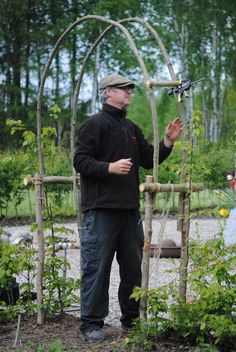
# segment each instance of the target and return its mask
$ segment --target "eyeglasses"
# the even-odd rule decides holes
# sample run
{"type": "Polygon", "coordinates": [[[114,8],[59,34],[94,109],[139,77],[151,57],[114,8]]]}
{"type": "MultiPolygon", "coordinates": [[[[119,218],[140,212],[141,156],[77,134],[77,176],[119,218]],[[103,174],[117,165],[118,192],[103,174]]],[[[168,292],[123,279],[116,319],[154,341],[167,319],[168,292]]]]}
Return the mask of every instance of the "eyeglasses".
{"type": "Polygon", "coordinates": [[[133,86],[126,86],[124,87],[113,87],[113,89],[117,89],[122,90],[126,92],[132,91],[130,92],[132,92],[134,88],[133,86]]]}

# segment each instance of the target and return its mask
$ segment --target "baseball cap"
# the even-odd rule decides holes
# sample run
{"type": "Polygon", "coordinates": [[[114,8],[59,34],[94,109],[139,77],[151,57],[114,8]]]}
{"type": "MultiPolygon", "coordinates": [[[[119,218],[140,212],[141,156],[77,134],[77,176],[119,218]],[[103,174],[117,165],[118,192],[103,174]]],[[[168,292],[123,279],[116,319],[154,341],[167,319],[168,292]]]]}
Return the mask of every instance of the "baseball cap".
{"type": "Polygon", "coordinates": [[[135,85],[132,81],[127,78],[126,78],[121,75],[117,74],[112,74],[114,75],[110,75],[106,76],[100,80],[99,85],[99,90],[104,89],[107,87],[123,87],[130,86],[134,89],[135,85]]]}

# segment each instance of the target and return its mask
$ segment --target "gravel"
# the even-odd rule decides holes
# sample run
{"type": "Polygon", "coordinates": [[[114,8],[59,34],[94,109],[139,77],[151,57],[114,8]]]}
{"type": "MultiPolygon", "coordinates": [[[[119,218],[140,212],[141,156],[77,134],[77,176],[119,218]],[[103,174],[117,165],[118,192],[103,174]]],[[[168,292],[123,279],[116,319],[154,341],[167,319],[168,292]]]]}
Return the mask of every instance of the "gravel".
{"type": "MultiPolygon", "coordinates": [[[[157,258],[151,258],[150,263],[150,288],[154,288],[167,283],[178,278],[179,259],[174,259],[162,258],[158,260],[157,258]],[[171,270],[171,273],[165,272],[171,270]]],[[[219,233],[224,225],[224,221],[215,219],[196,219],[191,220],[190,231],[190,239],[194,239],[198,238],[204,241],[204,240],[212,238],[219,233]]],[[[119,320],[120,314],[117,296],[119,281],[119,268],[115,259],[112,266],[109,295],[110,295],[110,310],[109,315],[106,319],[106,322],[111,325],[115,326],[119,325],[119,320]]],[[[153,223],[153,236],[152,243],[159,243],[158,239],[162,228],[164,227],[163,239],[171,239],[175,241],[177,246],[181,244],[181,233],[177,229],[177,221],[174,219],[168,219],[163,222],[158,218],[154,216],[153,223]]],[[[76,278],[79,276],[80,268],[80,256],[79,249],[68,249],[67,254],[67,258],[71,264],[71,270],[67,271],[67,276],[76,278]]],[[[21,235],[30,232],[30,225],[23,225],[25,226],[4,227],[4,230],[9,232],[15,236],[15,234],[21,235]]],[[[78,241],[77,228],[75,223],[68,223],[63,225],[75,231],[75,234],[66,235],[65,237],[72,241],[78,241]]],[[[64,250],[60,250],[61,255],[64,255],[64,250]]],[[[20,277],[18,279],[20,283],[23,279],[20,277]]]]}

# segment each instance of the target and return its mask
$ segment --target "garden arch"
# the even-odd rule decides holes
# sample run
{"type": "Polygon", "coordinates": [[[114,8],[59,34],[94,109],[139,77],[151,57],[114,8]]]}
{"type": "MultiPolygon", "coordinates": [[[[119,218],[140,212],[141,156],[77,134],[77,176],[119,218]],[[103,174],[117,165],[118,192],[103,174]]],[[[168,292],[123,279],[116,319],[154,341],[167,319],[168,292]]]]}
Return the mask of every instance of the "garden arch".
{"type": "MultiPolygon", "coordinates": [[[[156,103],[152,88],[156,85],[161,86],[179,85],[181,81],[176,81],[176,77],[171,63],[165,48],[158,34],[148,23],[141,19],[137,18],[130,18],[124,19],[118,22],[99,16],[92,15],[88,15],[77,20],[68,27],[60,37],[52,50],[42,76],[37,101],[37,139],[39,163],[39,175],[34,184],[38,186],[36,189],[36,201],[39,200],[39,207],[36,208],[36,220],[38,224],[38,237],[39,259],[37,274],[37,293],[39,310],[38,311],[38,323],[42,325],[44,318],[43,311],[41,307],[43,292],[42,287],[44,259],[44,241],[42,219],[42,189],[44,168],[43,161],[43,156],[41,146],[41,113],[44,88],[48,73],[52,62],[62,42],[71,31],[80,24],[89,20],[94,20],[109,24],[109,26],[96,40],[94,44],[89,50],[83,63],[74,93],[71,129],[74,131],[76,122],[77,106],[80,88],[84,72],[87,62],[95,49],[104,36],[113,28],[118,28],[124,34],[129,45],[138,62],[143,74],[145,84],[147,88],[150,101],[152,118],[154,142],[154,173],[153,178],[156,182],[157,175],[159,147],[156,103]],[[172,82],[153,82],[150,78],[144,62],[128,30],[121,24],[128,22],[137,22],[141,24],[149,30],[156,40],[161,49],[172,80],[172,82]]],[[[152,217],[148,216],[148,224],[145,220],[145,230],[151,235],[152,217]]],[[[183,107],[181,102],[179,102],[179,108],[182,119],[185,121],[183,107]]],[[[72,154],[74,150],[74,142],[75,136],[73,132],[71,135],[72,154]]],[[[154,192],[148,194],[152,204],[155,197],[154,192]]],[[[144,214],[147,215],[152,215],[153,207],[148,204],[149,214],[144,214]]],[[[149,260],[149,253],[147,250],[147,260],[149,260]]]]}

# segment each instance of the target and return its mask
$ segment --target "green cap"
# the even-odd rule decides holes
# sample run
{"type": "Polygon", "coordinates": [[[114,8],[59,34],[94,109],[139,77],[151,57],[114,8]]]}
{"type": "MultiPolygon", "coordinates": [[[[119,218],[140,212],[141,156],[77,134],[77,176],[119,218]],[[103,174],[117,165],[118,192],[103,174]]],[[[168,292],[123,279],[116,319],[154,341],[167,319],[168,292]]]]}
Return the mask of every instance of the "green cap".
{"type": "Polygon", "coordinates": [[[130,86],[134,89],[135,85],[133,82],[126,78],[118,74],[112,74],[114,75],[109,75],[102,78],[99,84],[99,90],[104,89],[107,87],[123,87],[130,86]]]}

